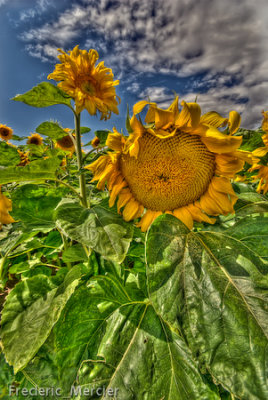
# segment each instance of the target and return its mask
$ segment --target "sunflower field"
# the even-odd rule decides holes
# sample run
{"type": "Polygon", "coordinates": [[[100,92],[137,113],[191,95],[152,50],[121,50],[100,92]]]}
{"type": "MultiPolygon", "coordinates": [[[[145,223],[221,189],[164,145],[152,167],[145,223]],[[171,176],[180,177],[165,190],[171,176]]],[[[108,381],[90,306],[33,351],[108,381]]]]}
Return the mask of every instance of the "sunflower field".
{"type": "Polygon", "coordinates": [[[192,400],[268,400],[268,340],[268,132],[268,111],[260,112],[260,128],[256,130],[240,129],[241,116],[232,109],[226,117],[213,111],[203,114],[197,102],[187,103],[176,98],[167,109],[162,109],[154,102],[144,100],[135,104],[131,113],[127,109],[125,132],[120,132],[114,127],[96,132],[90,143],[83,143],[83,135],[91,130],[79,124],[82,111],[109,121],[112,112],[118,114],[119,99],[115,87],[119,82],[114,79],[112,71],[101,62],[97,64],[98,54],[96,50],[84,51],[77,46],[67,54],[60,50],[59,62],[49,76],[55,83],[43,82],[13,99],[36,108],[65,105],[74,116],[74,125],[66,127],[63,122],[43,121],[28,138],[16,136],[10,127],[0,123],[0,298],[1,320],[0,363],[0,399],[45,399],[192,400]]]}

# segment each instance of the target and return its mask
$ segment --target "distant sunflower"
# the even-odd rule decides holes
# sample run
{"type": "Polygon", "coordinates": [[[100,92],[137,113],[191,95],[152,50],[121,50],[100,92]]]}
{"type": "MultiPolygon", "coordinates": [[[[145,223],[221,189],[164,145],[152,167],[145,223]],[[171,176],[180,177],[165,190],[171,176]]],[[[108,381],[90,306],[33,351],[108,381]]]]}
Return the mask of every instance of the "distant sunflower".
{"type": "Polygon", "coordinates": [[[118,103],[117,99],[120,100],[116,95],[115,86],[119,84],[118,80],[114,81],[113,77],[112,69],[105,67],[104,62],[100,62],[96,67],[95,64],[99,57],[98,52],[92,49],[87,52],[86,50],[80,50],[77,46],[68,54],[59,48],[61,55],[57,56],[62,64],[56,64],[54,72],[48,75],[48,79],[53,79],[60,82],[58,86],[75,100],[76,110],[79,114],[84,108],[92,115],[96,115],[97,109],[101,114],[101,119],[106,119],[110,118],[112,112],[118,114],[118,103]]]}
{"type": "Polygon", "coordinates": [[[258,174],[252,177],[252,180],[255,181],[260,180],[257,188],[257,192],[263,192],[265,195],[268,191],[268,156],[267,158],[268,150],[268,111],[264,112],[263,110],[262,115],[263,113],[262,130],[266,132],[262,137],[263,142],[264,146],[258,148],[252,152],[254,162],[252,168],[248,171],[258,171],[258,174]]]}
{"type": "Polygon", "coordinates": [[[12,204],[11,200],[1,193],[1,185],[0,188],[0,229],[2,229],[2,224],[9,224],[15,222],[15,220],[9,215],[9,211],[13,210],[12,209],[12,204]]]}
{"type": "Polygon", "coordinates": [[[98,147],[100,143],[100,139],[96,136],[91,142],[91,144],[93,148],[97,148],[98,147]]]}
{"type": "MultiPolygon", "coordinates": [[[[55,147],[58,148],[59,148],[65,151],[69,151],[72,155],[75,150],[75,146],[73,141],[69,134],[67,134],[67,135],[56,141],[55,147]]],[[[64,131],[68,132],[72,132],[71,131],[69,128],[65,128],[64,131]]],[[[73,136],[74,138],[74,135],[73,136]]]]}
{"type": "Polygon", "coordinates": [[[19,162],[18,166],[24,166],[30,163],[28,156],[29,152],[24,152],[18,149],[17,151],[18,151],[20,158],[20,164],[19,162]]]}
{"type": "Polygon", "coordinates": [[[1,139],[2,139],[6,141],[7,141],[11,139],[13,134],[13,130],[9,127],[5,125],[1,124],[0,125],[0,135],[1,139]]]}
{"type": "Polygon", "coordinates": [[[163,213],[173,214],[191,229],[194,221],[214,223],[215,219],[210,217],[234,212],[233,207],[237,199],[230,181],[243,167],[244,161],[250,157],[250,153],[238,150],[243,138],[231,135],[239,128],[240,115],[235,112],[230,112],[229,119],[221,117],[217,112],[210,112],[200,117],[201,110],[198,104],[182,102],[183,108],[179,113],[178,96],[174,101],[168,109],[159,109],[156,104],[143,101],[136,104],[133,109],[134,114],[130,121],[132,131],[129,136],[125,137],[114,129],[114,133],[109,134],[106,143],[109,148],[113,150],[86,167],[94,173],[93,181],[98,181],[97,188],[104,189],[106,182],[110,193],[109,205],[113,206],[118,196],[117,207],[119,213],[124,206],[123,217],[126,221],[142,217],[138,225],[145,232],[157,216],[163,213]],[[149,103],[149,107],[145,120],[148,125],[143,125],[135,116],[149,103]],[[229,128],[229,135],[221,132],[217,128],[228,124],[229,128]]]}
{"type": "Polygon", "coordinates": [[[42,146],[43,140],[43,139],[39,134],[35,133],[30,136],[28,136],[27,144],[36,145],[40,146],[41,144],[42,146]]]}

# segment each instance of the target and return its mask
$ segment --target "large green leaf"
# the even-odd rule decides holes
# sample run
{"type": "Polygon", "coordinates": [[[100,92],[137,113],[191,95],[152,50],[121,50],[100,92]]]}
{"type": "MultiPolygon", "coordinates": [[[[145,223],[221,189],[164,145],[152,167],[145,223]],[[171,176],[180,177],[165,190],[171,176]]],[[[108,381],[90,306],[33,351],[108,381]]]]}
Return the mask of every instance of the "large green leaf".
{"type": "Polygon", "coordinates": [[[22,102],[28,105],[35,107],[46,107],[58,104],[64,104],[70,106],[71,102],[71,98],[64,92],[56,86],[48,82],[42,82],[27,92],[23,94],[14,96],[13,100],[22,102]]]}
{"type": "MultiPolygon", "coordinates": [[[[151,227],[147,239],[147,269],[149,289],[149,296],[155,308],[163,318],[173,324],[178,319],[193,353],[210,373],[215,381],[220,383],[239,399],[264,400],[268,398],[267,372],[268,326],[268,264],[240,240],[232,237],[224,232],[190,232],[181,222],[171,215],[163,215],[158,218],[151,227]]],[[[258,233],[257,222],[255,228],[258,233]]]]}
{"type": "Polygon", "coordinates": [[[0,184],[4,184],[13,182],[36,181],[55,179],[56,175],[56,171],[59,166],[61,161],[57,158],[50,159],[33,161],[29,165],[17,167],[0,168],[0,184]]]}
{"type": "MultiPolygon", "coordinates": [[[[118,400],[142,399],[153,400],[159,399],[174,400],[216,399],[220,398],[203,380],[188,348],[176,329],[172,329],[155,311],[151,304],[146,301],[137,300],[126,288],[122,281],[114,275],[109,273],[104,276],[97,276],[78,288],[68,302],[62,315],[53,331],[54,343],[53,360],[48,364],[48,358],[42,348],[36,358],[36,366],[42,365],[45,371],[58,371],[58,379],[57,386],[62,388],[62,395],[68,396],[71,389],[74,397],[76,392],[79,399],[95,398],[110,399],[109,395],[96,396],[96,389],[106,387],[106,393],[110,389],[116,390],[118,400]],[[90,396],[83,395],[84,389],[95,394],[90,396]]],[[[36,384],[41,385],[44,378],[48,375],[38,368],[33,369],[30,364],[25,371],[29,378],[34,380],[36,384]]],[[[53,375],[49,384],[54,383],[53,375]]]]}
{"type": "Polygon", "coordinates": [[[17,148],[10,145],[3,141],[1,141],[0,144],[0,166],[14,166],[20,163],[20,157],[18,153],[17,148]]]}
{"type": "Polygon", "coordinates": [[[36,128],[36,132],[41,133],[39,134],[45,135],[51,138],[56,140],[60,139],[64,137],[69,134],[58,124],[59,123],[48,121],[42,123],[36,128]]]}
{"type": "Polygon", "coordinates": [[[57,287],[50,278],[44,275],[38,275],[18,283],[8,296],[2,314],[2,326],[1,333],[3,346],[6,359],[10,365],[14,366],[14,372],[16,373],[25,367],[48,337],[52,328],[59,318],[62,310],[79,282],[80,274],[80,270],[76,271],[71,270],[61,285],[57,287]]]}
{"type": "Polygon", "coordinates": [[[55,222],[53,219],[54,210],[66,193],[66,188],[59,187],[57,188],[50,188],[46,186],[31,184],[26,184],[17,188],[12,194],[13,209],[12,216],[17,220],[22,221],[25,230],[30,231],[28,230],[34,231],[35,230],[47,232],[55,227],[55,222]]]}
{"type": "Polygon", "coordinates": [[[122,217],[117,214],[116,210],[108,208],[106,201],[90,209],[85,209],[72,199],[67,199],[56,208],[55,215],[56,225],[62,232],[72,239],[92,248],[108,259],[119,262],[122,262],[126,255],[133,235],[133,226],[123,221],[122,217]]]}

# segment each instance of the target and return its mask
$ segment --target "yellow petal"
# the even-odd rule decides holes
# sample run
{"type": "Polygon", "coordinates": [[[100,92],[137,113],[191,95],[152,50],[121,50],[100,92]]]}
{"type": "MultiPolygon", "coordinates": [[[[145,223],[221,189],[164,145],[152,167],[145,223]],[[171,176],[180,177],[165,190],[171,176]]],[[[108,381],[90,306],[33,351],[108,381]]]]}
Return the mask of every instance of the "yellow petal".
{"type": "Polygon", "coordinates": [[[262,115],[263,113],[262,129],[263,130],[268,133],[268,111],[266,111],[264,112],[263,110],[262,115]]]}
{"type": "Polygon", "coordinates": [[[194,128],[199,124],[200,120],[201,111],[200,106],[196,103],[187,103],[183,100],[181,104],[182,104],[183,108],[180,113],[176,119],[175,123],[176,127],[180,128],[183,127],[192,127],[194,128]]]}
{"type": "Polygon", "coordinates": [[[262,147],[255,149],[252,153],[254,156],[259,157],[264,157],[268,152],[268,147],[262,147]]]}
{"type": "Polygon", "coordinates": [[[120,209],[125,206],[132,197],[133,197],[132,194],[128,188],[124,189],[120,192],[117,203],[117,209],[119,213],[120,211],[120,209]]]}
{"type": "Polygon", "coordinates": [[[188,211],[190,212],[194,220],[198,222],[204,222],[202,221],[212,224],[214,224],[216,220],[215,218],[211,218],[206,215],[199,207],[193,204],[191,204],[187,206],[188,211]]]}
{"type": "Polygon", "coordinates": [[[193,219],[190,212],[188,211],[186,207],[182,207],[178,209],[175,209],[173,212],[173,214],[180,220],[191,230],[193,226],[193,219]]]}
{"type": "Polygon", "coordinates": [[[228,120],[227,118],[223,118],[221,115],[214,111],[213,111],[206,113],[200,117],[200,123],[209,125],[217,128],[220,127],[224,126],[227,124],[228,120]]]}
{"type": "Polygon", "coordinates": [[[123,188],[127,186],[127,184],[123,177],[120,175],[117,179],[113,186],[110,196],[109,201],[109,207],[112,207],[114,204],[117,196],[123,188]]]}
{"type": "Polygon", "coordinates": [[[144,132],[145,130],[142,124],[137,118],[135,114],[134,114],[130,120],[130,125],[133,131],[133,135],[134,134],[137,136],[141,136],[144,132]]]}
{"type": "Polygon", "coordinates": [[[241,117],[239,113],[235,111],[230,111],[229,114],[229,118],[228,122],[229,130],[230,135],[233,135],[239,129],[241,121],[241,117]]]}
{"type": "Polygon", "coordinates": [[[138,102],[133,106],[133,113],[136,114],[140,113],[145,107],[146,106],[149,104],[155,104],[157,103],[153,103],[143,100],[138,102]]]}
{"type": "MultiPolygon", "coordinates": [[[[208,189],[208,193],[210,196],[219,207],[220,207],[221,211],[220,213],[224,215],[229,213],[233,213],[234,211],[232,206],[232,202],[231,202],[229,197],[228,194],[219,192],[215,188],[212,184],[210,184],[208,189]]],[[[236,197],[234,193],[233,199],[237,198],[236,197]]]]}
{"type": "MultiPolygon", "coordinates": [[[[268,133],[266,133],[266,134],[262,136],[263,143],[268,147],[268,133]]],[[[267,132],[268,130],[268,126],[267,127],[267,132]]],[[[267,124],[268,125],[268,121],[267,124]]]]}
{"type": "Polygon", "coordinates": [[[162,214],[162,212],[158,211],[160,212],[153,211],[148,209],[145,214],[141,219],[139,223],[136,225],[139,227],[141,227],[141,231],[143,232],[147,231],[149,227],[152,223],[158,216],[162,214]]]}
{"type": "Polygon", "coordinates": [[[128,222],[129,221],[133,219],[139,210],[140,203],[134,199],[131,199],[126,205],[123,211],[123,216],[124,220],[128,222]]]}
{"type": "Polygon", "coordinates": [[[222,212],[221,208],[218,205],[214,200],[210,195],[209,195],[208,190],[200,199],[199,201],[201,209],[206,213],[212,215],[220,215],[222,212]]]}
{"type": "Polygon", "coordinates": [[[122,134],[118,133],[114,128],[114,133],[109,133],[106,142],[106,146],[107,146],[111,149],[117,151],[121,151],[125,143],[125,139],[122,134]]]}
{"type": "Polygon", "coordinates": [[[225,153],[229,153],[234,151],[241,145],[242,141],[242,137],[237,137],[226,135],[222,133],[217,129],[213,127],[211,127],[206,131],[205,135],[201,137],[202,142],[205,144],[209,151],[220,154],[225,153]]]}
{"type": "Polygon", "coordinates": [[[230,154],[216,155],[215,159],[216,161],[216,167],[215,174],[224,176],[228,178],[233,178],[235,174],[236,173],[242,170],[244,165],[244,161],[236,157],[231,153],[230,154]]]}

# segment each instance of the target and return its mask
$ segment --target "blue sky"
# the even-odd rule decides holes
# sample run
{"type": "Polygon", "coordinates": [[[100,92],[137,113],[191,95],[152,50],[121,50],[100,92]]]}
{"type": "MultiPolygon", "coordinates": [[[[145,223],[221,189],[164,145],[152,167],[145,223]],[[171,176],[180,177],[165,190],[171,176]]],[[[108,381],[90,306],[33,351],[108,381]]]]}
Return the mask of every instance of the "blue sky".
{"type": "Polygon", "coordinates": [[[105,122],[88,115],[85,110],[82,114],[82,125],[91,127],[93,131],[97,129],[111,129],[114,125],[119,130],[124,127],[127,104],[132,107],[135,102],[149,97],[165,108],[172,100],[175,92],[179,94],[180,100],[193,101],[197,95],[203,111],[215,110],[226,116],[229,110],[234,109],[242,114],[242,127],[253,128],[261,124],[261,111],[268,108],[268,5],[266,0],[242,0],[238,1],[228,0],[87,0],[0,0],[0,38],[1,50],[0,73],[1,78],[0,93],[0,122],[13,128],[16,135],[29,135],[44,120],[57,120],[65,127],[73,127],[73,116],[65,106],[56,106],[43,109],[37,109],[9,100],[17,94],[23,93],[40,82],[46,80],[47,75],[52,72],[57,61],[58,49],[70,50],[77,44],[83,49],[95,48],[108,67],[112,67],[116,79],[120,79],[120,84],[117,88],[117,94],[121,97],[120,114],[105,122]]]}

